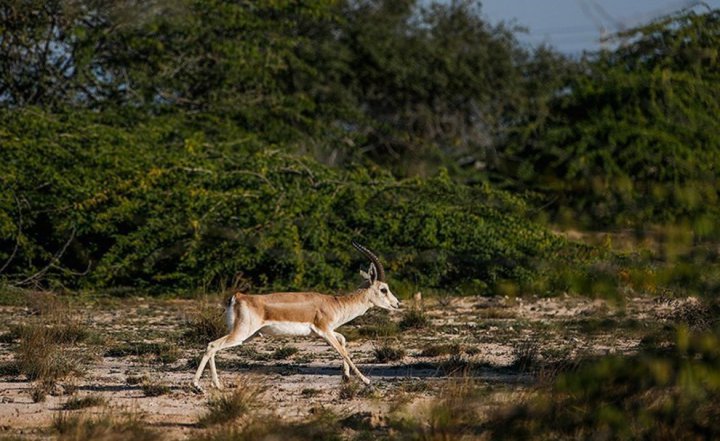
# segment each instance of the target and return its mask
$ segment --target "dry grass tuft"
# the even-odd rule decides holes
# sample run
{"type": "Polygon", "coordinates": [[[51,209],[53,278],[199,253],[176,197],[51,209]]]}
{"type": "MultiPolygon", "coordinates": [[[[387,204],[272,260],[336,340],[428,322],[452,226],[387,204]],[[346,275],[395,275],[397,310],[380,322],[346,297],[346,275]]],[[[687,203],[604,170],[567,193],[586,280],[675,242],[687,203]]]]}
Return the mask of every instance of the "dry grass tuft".
{"type": "Polygon", "coordinates": [[[182,340],[196,344],[206,344],[227,334],[227,331],[224,314],[224,309],[219,301],[213,301],[208,300],[200,302],[197,309],[186,321],[184,327],[186,330],[182,336],[182,340]]]}
{"type": "Polygon", "coordinates": [[[529,340],[525,340],[520,342],[513,347],[513,354],[514,358],[511,367],[522,372],[527,372],[536,369],[539,363],[539,356],[540,352],[538,343],[535,341],[529,340]]]}
{"type": "Polygon", "coordinates": [[[202,427],[208,427],[235,421],[248,415],[252,409],[258,407],[260,396],[265,389],[264,387],[243,380],[240,385],[232,391],[210,397],[207,404],[208,411],[198,420],[198,425],[202,427]]]}
{"type": "Polygon", "coordinates": [[[85,415],[74,415],[68,412],[60,412],[53,421],[53,428],[58,434],[57,441],[123,441],[127,440],[140,441],[160,441],[165,438],[161,432],[151,429],[135,414],[127,414],[119,416],[108,414],[92,417],[85,415]]]}
{"type": "Polygon", "coordinates": [[[486,308],[480,309],[477,312],[477,316],[482,319],[513,319],[517,317],[517,311],[511,308],[503,307],[490,307],[486,308]]]}
{"type": "Polygon", "coordinates": [[[42,324],[24,325],[21,335],[21,339],[15,354],[18,371],[27,376],[29,381],[34,381],[38,383],[32,392],[33,400],[37,402],[44,400],[44,394],[50,391],[57,381],[73,375],[81,375],[85,372],[82,367],[87,358],[83,360],[77,352],[69,351],[67,342],[76,340],[67,336],[75,332],[69,334],[62,331],[57,328],[47,327],[42,324]]]}
{"type": "MultiPolygon", "coordinates": [[[[46,394],[53,390],[59,380],[73,376],[83,376],[84,369],[95,356],[85,345],[80,352],[78,346],[84,343],[93,344],[95,336],[70,306],[67,300],[51,293],[39,292],[27,293],[24,302],[28,309],[35,317],[30,317],[26,322],[12,327],[9,334],[3,336],[9,343],[15,343],[14,363],[18,373],[26,376],[28,380],[36,383],[31,390],[31,397],[37,402],[44,400],[46,394]]],[[[5,370],[11,370],[11,365],[5,370]]]]}
{"type": "Polygon", "coordinates": [[[482,420],[480,408],[484,402],[484,391],[469,378],[461,378],[452,382],[433,399],[425,409],[415,410],[409,415],[399,417],[396,415],[390,422],[391,427],[398,433],[402,434],[401,439],[422,440],[438,440],[484,439],[480,437],[482,420]]]}

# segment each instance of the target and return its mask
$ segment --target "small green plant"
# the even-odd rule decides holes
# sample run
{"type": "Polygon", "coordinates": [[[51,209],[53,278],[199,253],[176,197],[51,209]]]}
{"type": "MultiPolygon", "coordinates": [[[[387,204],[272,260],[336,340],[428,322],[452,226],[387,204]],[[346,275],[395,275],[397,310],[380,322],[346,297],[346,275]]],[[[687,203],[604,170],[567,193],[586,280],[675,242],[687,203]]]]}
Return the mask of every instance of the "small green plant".
{"type": "Polygon", "coordinates": [[[399,360],[405,357],[406,353],[405,349],[397,347],[393,345],[388,343],[384,343],[384,344],[375,348],[374,351],[375,359],[381,363],[385,363],[399,360]]]}
{"type": "Polygon", "coordinates": [[[141,385],[142,391],[146,397],[154,397],[168,394],[171,390],[170,387],[164,384],[151,382],[146,382],[141,385]]]}
{"type": "Polygon", "coordinates": [[[464,352],[464,348],[460,344],[456,343],[452,343],[448,344],[438,344],[429,346],[423,349],[420,354],[421,357],[435,357],[445,355],[455,355],[460,354],[464,352]]]}
{"type": "Polygon", "coordinates": [[[270,358],[277,360],[281,360],[286,359],[292,356],[298,352],[298,348],[291,346],[284,346],[274,351],[270,358]]]}
{"type": "Polygon", "coordinates": [[[377,391],[371,386],[356,382],[346,382],[342,384],[339,393],[339,398],[343,400],[351,400],[355,398],[364,398],[371,397],[375,395],[377,391]]]}
{"type": "Polygon", "coordinates": [[[358,328],[358,335],[364,337],[372,338],[385,337],[390,337],[398,334],[400,330],[398,326],[395,322],[389,320],[382,323],[368,325],[358,328]]]}
{"type": "Polygon", "coordinates": [[[322,392],[321,390],[314,388],[305,388],[301,391],[301,395],[304,397],[312,397],[318,395],[322,392]]]}
{"type": "Polygon", "coordinates": [[[106,399],[100,396],[96,395],[90,395],[83,397],[72,397],[67,400],[62,406],[62,410],[77,410],[86,408],[91,407],[95,407],[104,405],[108,402],[106,399]]]}
{"type": "Polygon", "coordinates": [[[136,385],[145,383],[149,381],[149,378],[145,375],[128,375],[126,379],[126,383],[129,385],[136,385]]]}

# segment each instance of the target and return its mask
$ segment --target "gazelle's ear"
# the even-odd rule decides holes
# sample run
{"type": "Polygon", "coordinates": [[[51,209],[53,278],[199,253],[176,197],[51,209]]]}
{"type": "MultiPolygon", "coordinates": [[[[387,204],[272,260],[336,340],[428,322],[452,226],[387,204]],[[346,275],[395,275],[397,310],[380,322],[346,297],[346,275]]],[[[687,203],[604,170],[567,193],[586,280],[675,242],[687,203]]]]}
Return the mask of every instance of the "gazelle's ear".
{"type": "Polygon", "coordinates": [[[368,270],[369,279],[368,279],[371,283],[375,283],[375,280],[376,282],[378,276],[378,272],[376,267],[374,263],[371,263],[368,270]]]}

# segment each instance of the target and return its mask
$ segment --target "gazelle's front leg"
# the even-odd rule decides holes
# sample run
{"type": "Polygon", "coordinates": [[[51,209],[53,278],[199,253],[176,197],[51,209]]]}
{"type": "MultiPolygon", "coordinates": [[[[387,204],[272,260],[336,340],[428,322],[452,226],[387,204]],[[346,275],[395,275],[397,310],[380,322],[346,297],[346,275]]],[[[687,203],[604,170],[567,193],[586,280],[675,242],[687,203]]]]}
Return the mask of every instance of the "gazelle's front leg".
{"type": "MultiPolygon", "coordinates": [[[[347,382],[350,378],[350,366],[343,356],[343,379],[347,382]]],[[[345,337],[341,334],[337,332],[332,332],[341,345],[347,353],[347,348],[346,341],[345,337]]]]}
{"type": "Polygon", "coordinates": [[[324,331],[317,328],[316,333],[322,337],[343,357],[344,361],[348,363],[350,367],[353,371],[365,384],[369,384],[370,380],[361,373],[355,365],[350,358],[348,353],[344,347],[340,343],[336,337],[334,331],[324,331]]]}

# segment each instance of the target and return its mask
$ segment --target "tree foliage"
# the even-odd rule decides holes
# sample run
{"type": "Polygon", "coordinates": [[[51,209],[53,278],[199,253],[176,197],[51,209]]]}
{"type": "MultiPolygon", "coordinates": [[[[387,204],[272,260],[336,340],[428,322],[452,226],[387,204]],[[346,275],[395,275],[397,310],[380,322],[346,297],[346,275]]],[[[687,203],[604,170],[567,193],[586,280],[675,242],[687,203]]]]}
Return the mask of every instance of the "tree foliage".
{"type": "Polygon", "coordinates": [[[225,0],[201,1],[194,0],[145,2],[93,0],[38,2],[5,0],[0,3],[1,56],[9,61],[0,66],[0,100],[7,105],[78,106],[99,109],[119,106],[156,113],[181,110],[214,115],[242,129],[253,131],[271,142],[282,142],[297,151],[308,152],[331,164],[343,164],[357,157],[369,157],[403,175],[430,175],[440,167],[482,166],[494,161],[494,146],[519,122],[535,121],[543,114],[556,82],[554,74],[568,63],[561,56],[543,48],[532,54],[516,41],[513,27],[489,24],[482,18],[480,5],[469,1],[426,4],[414,1],[389,1],[237,2],[225,0]]]}

